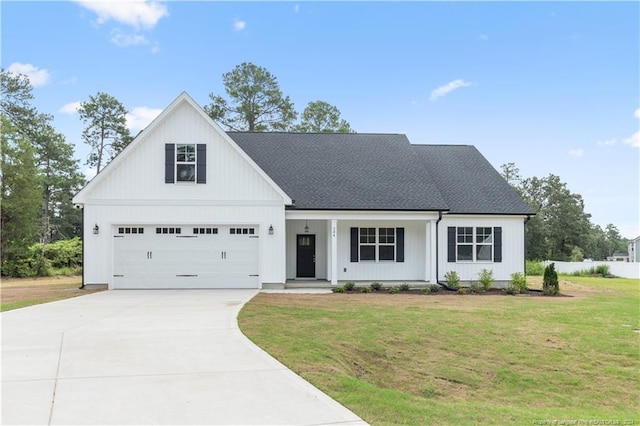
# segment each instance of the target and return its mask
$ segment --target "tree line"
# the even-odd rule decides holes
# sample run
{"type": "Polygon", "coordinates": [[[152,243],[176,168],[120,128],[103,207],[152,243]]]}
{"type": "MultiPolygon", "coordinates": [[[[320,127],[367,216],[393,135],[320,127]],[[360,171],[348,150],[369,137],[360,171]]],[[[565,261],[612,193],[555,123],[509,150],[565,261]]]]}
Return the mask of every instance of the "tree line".
{"type": "MultiPolygon", "coordinates": [[[[50,253],[60,253],[58,249],[48,249],[48,244],[79,237],[81,233],[81,212],[72,205],[72,198],[86,182],[71,144],[52,126],[53,116],[39,112],[32,104],[33,98],[32,87],[27,77],[1,69],[0,129],[1,147],[0,164],[2,176],[1,189],[2,198],[0,223],[2,259],[2,275],[8,276],[46,274],[48,266],[57,262],[50,258],[50,253]]],[[[625,251],[626,242],[612,223],[603,229],[591,223],[580,195],[571,193],[557,175],[523,179],[513,162],[502,166],[503,177],[515,188],[537,213],[527,224],[527,250],[529,259],[581,260],[585,257],[602,259],[616,251],[625,251]]],[[[264,68],[251,63],[243,63],[221,76],[226,95],[209,93],[210,103],[203,108],[209,116],[227,130],[242,131],[337,132],[354,132],[337,107],[321,100],[311,101],[298,116],[290,97],[282,93],[276,77],[264,68]]],[[[133,140],[126,123],[127,110],[121,102],[107,93],[99,92],[80,104],[78,112],[83,125],[81,140],[91,148],[85,164],[95,168],[98,173],[133,140]]]]}
{"type": "Polygon", "coordinates": [[[627,248],[627,240],[622,237],[617,227],[612,224],[606,225],[605,229],[598,225],[591,223],[591,215],[584,210],[584,202],[582,196],[571,192],[559,176],[552,174],[542,178],[535,177],[523,178],[514,162],[501,165],[501,173],[505,180],[515,188],[524,200],[537,214],[531,217],[526,226],[526,238],[527,260],[583,261],[584,259],[603,260],[617,252],[625,252],[627,248]]]}

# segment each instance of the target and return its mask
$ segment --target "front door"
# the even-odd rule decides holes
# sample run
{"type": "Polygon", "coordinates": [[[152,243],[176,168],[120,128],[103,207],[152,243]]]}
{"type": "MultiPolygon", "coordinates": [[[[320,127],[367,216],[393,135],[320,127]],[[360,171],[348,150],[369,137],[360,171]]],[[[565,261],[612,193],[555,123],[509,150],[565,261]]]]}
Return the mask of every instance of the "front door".
{"type": "Polygon", "coordinates": [[[297,235],[297,267],[296,276],[302,278],[315,278],[315,235],[302,234],[304,235],[297,235]]]}

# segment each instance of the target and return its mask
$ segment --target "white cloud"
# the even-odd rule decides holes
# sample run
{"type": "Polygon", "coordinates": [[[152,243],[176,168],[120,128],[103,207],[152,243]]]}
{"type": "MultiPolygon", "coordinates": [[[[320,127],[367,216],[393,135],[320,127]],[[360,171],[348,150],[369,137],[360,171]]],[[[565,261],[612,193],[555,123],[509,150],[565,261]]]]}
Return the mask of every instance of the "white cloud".
{"type": "Polygon", "coordinates": [[[295,4],[294,7],[294,12],[297,13],[299,12],[300,8],[299,4],[295,4]]]}
{"type": "Polygon", "coordinates": [[[141,130],[148,126],[162,111],[162,109],[156,109],[145,107],[135,107],[131,112],[126,114],[126,123],[127,127],[131,130],[141,130]]]}
{"type": "Polygon", "coordinates": [[[127,47],[145,45],[149,45],[149,40],[145,36],[138,34],[126,34],[121,31],[117,29],[112,32],[111,41],[119,47],[127,47]]]}
{"type": "Polygon", "coordinates": [[[581,149],[575,149],[569,151],[569,155],[574,158],[579,158],[583,156],[584,151],[581,149]]]}
{"type": "Polygon", "coordinates": [[[121,24],[131,26],[137,29],[141,28],[148,29],[154,28],[161,18],[169,15],[166,5],[160,2],[140,0],[114,1],[100,1],[76,0],[79,5],[98,14],[97,23],[102,24],[110,20],[113,20],[121,24]]]}
{"type": "Polygon", "coordinates": [[[632,135],[628,138],[624,140],[624,143],[633,147],[640,147],[640,130],[632,135]]]}
{"type": "Polygon", "coordinates": [[[246,22],[241,20],[235,20],[233,24],[233,29],[236,31],[241,31],[245,29],[246,27],[246,22]]]}
{"type": "Polygon", "coordinates": [[[33,65],[29,64],[15,62],[11,64],[7,67],[7,71],[8,71],[14,74],[23,74],[27,76],[31,85],[35,88],[41,86],[46,85],[49,81],[49,74],[48,70],[44,69],[40,69],[33,65]]]}
{"type": "Polygon", "coordinates": [[[76,102],[71,102],[64,105],[59,109],[59,112],[66,114],[76,114],[81,105],[81,101],[74,101],[76,102]]]}
{"type": "Polygon", "coordinates": [[[640,119],[640,108],[639,108],[635,110],[634,115],[636,118],[640,119]]]}
{"type": "Polygon", "coordinates": [[[608,146],[612,146],[616,144],[617,140],[615,139],[607,139],[609,140],[599,141],[596,144],[599,146],[603,147],[608,146]]]}
{"type": "Polygon", "coordinates": [[[437,88],[433,90],[430,97],[430,101],[434,101],[441,97],[445,96],[452,91],[462,87],[467,87],[472,85],[471,83],[467,82],[462,79],[457,79],[437,88]]]}

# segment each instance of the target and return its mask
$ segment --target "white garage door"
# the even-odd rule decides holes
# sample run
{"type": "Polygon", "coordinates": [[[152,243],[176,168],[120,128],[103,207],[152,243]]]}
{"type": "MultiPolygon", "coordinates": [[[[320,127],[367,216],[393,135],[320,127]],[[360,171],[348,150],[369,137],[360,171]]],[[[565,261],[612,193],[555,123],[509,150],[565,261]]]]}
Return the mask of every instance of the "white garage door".
{"type": "Polygon", "coordinates": [[[258,234],[256,226],[132,226],[115,226],[114,231],[114,289],[189,288],[259,288],[258,263],[258,234]]]}

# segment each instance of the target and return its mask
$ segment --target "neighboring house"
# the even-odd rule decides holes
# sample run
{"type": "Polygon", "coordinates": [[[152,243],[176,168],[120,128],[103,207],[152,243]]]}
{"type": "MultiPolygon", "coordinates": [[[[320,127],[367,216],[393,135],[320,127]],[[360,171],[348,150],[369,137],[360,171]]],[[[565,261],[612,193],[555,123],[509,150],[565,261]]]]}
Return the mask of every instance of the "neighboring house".
{"type": "Polygon", "coordinates": [[[614,252],[612,255],[607,257],[606,260],[608,261],[625,262],[629,262],[629,253],[625,252],[614,252]]]}
{"type": "Polygon", "coordinates": [[[524,272],[525,246],[525,222],[534,213],[504,179],[473,146],[449,145],[412,145],[404,135],[394,134],[269,133],[225,132],[184,92],[99,174],[76,195],[73,202],[84,209],[84,284],[108,284],[110,289],[137,288],[260,288],[271,285],[283,285],[287,280],[316,279],[336,284],[340,281],[442,281],[446,271],[457,271],[463,281],[475,280],[480,269],[492,269],[497,281],[508,281],[512,272],[524,272]]]}
{"type": "Polygon", "coordinates": [[[628,241],[628,248],[629,262],[640,262],[640,251],[639,253],[640,245],[640,236],[639,236],[634,239],[628,241]]]}

